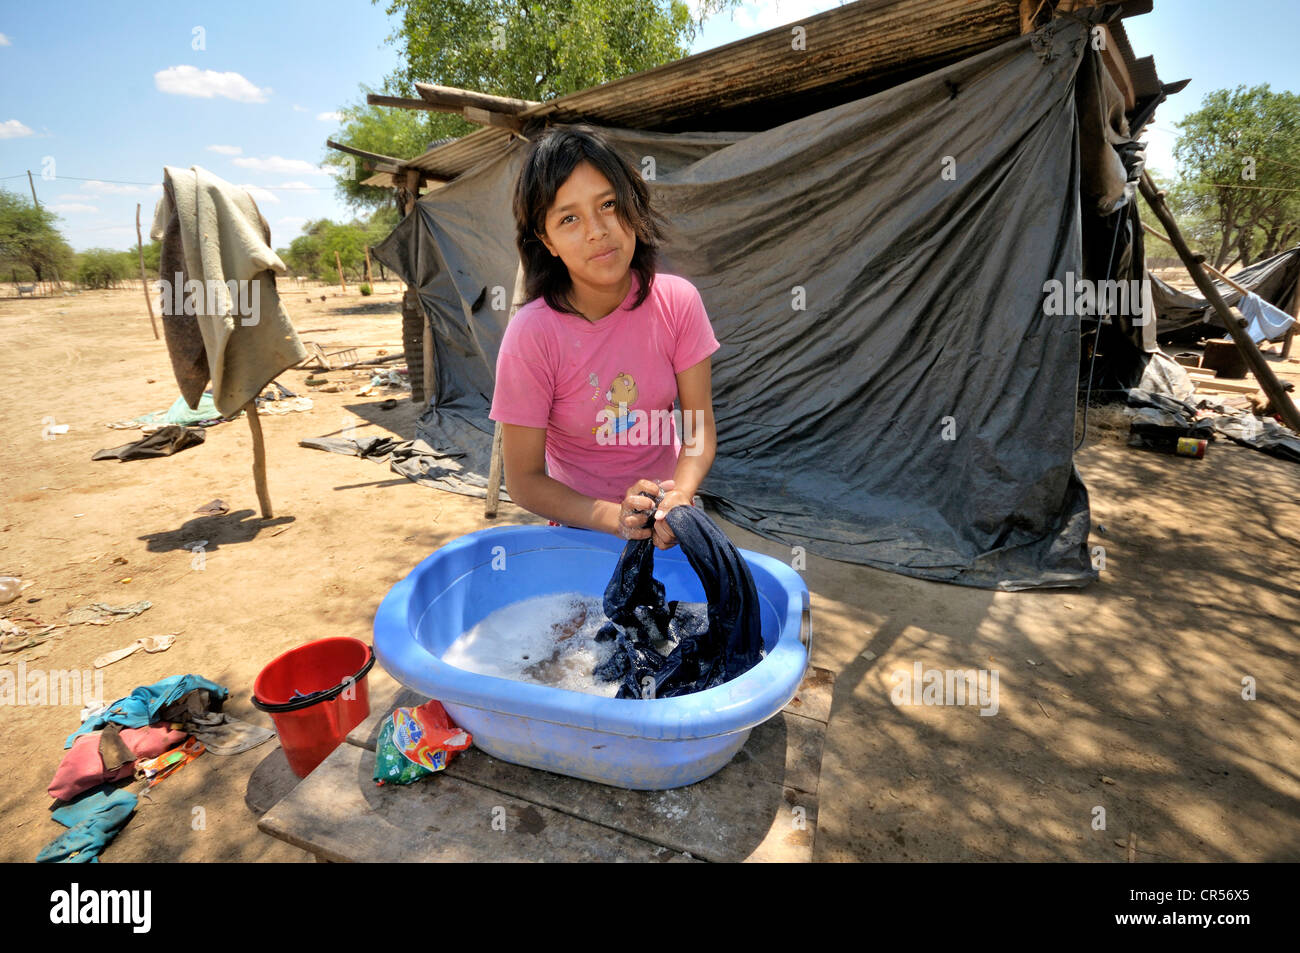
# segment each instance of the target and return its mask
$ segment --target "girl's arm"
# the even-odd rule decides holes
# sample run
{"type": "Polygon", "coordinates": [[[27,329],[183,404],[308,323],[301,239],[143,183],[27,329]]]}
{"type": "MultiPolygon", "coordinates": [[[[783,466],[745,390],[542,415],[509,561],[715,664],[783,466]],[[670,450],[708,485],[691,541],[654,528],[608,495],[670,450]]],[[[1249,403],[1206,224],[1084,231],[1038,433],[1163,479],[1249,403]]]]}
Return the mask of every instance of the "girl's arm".
{"type": "MultiPolygon", "coordinates": [[[[639,539],[651,537],[651,529],[626,529],[620,533],[620,520],[623,509],[620,504],[585,496],[547,475],[545,471],[545,429],[503,423],[503,459],[507,490],[513,502],[536,514],[569,526],[581,527],[612,534],[624,539],[639,539]]],[[[648,490],[653,498],[658,487],[648,480],[642,480],[632,490],[648,490]]],[[[648,511],[654,507],[650,500],[638,497],[634,503],[637,507],[648,511]]],[[[641,514],[639,522],[643,523],[648,516],[648,512],[641,514]]]]}

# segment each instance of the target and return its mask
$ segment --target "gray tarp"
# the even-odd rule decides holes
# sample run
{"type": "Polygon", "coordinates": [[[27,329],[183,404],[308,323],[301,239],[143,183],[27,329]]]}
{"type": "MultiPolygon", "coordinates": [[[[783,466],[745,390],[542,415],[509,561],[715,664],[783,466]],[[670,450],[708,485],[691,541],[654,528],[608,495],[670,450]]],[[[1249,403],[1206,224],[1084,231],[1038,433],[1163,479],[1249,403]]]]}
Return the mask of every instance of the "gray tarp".
{"type": "MultiPolygon", "coordinates": [[[[1044,315],[1044,281],[1080,274],[1079,173],[1074,81],[1085,51],[1086,25],[1065,20],[917,80],[762,132],[659,134],[608,128],[601,130],[638,170],[655,157],[654,197],[675,224],[660,269],[685,276],[699,288],[721,345],[712,362],[719,453],[700,492],[724,517],[755,532],[823,556],[931,579],[999,589],[1082,585],[1096,577],[1087,552],[1088,498],[1071,460],[1080,339],[1078,318],[1044,315]]],[[[526,144],[517,140],[502,155],[423,198],[375,254],[417,288],[436,334],[435,402],[422,417],[417,435],[456,460],[446,472],[425,470],[440,486],[482,496],[493,426],[488,414],[496,356],[518,263],[509,195],[526,144]]]]}
{"type": "MultiPolygon", "coordinates": [[[[1157,315],[1157,334],[1160,342],[1194,344],[1202,337],[1214,339],[1227,337],[1227,332],[1206,300],[1195,294],[1184,293],[1152,275],[1152,297],[1157,315]]],[[[1266,301],[1289,313],[1294,297],[1297,282],[1300,278],[1300,246],[1252,264],[1231,277],[1234,281],[1257,294],[1266,301]]],[[[1224,282],[1216,281],[1214,285],[1229,307],[1236,306],[1241,295],[1224,282]]]]}

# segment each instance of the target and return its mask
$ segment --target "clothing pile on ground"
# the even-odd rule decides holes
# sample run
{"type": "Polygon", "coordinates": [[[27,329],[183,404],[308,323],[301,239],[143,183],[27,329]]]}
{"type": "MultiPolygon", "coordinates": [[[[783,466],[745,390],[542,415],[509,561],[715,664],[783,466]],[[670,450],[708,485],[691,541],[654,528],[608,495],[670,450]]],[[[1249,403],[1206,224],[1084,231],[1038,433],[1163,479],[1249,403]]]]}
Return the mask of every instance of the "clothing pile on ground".
{"type": "Polygon", "coordinates": [[[47,792],[62,804],[50,816],[69,829],[41,850],[37,862],[98,862],[98,856],[126,824],[139,801],[136,793],[114,784],[129,778],[146,784],[145,792],[205,752],[230,756],[256,747],[275,736],[273,731],[234,719],[221,711],[229,690],[194,674],[167,677],[151,685],[136,687],[130,694],[96,710],[83,712],[83,724],[65,740],[66,751],[47,792]]]}

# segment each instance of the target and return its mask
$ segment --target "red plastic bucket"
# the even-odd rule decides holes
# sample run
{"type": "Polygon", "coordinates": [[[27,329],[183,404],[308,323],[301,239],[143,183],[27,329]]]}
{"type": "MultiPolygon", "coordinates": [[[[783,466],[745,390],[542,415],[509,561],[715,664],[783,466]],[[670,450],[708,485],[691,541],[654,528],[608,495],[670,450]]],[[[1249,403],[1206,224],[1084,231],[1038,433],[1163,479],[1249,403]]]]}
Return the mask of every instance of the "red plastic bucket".
{"type": "Polygon", "coordinates": [[[298,777],[304,778],[340,744],[349,732],[369,716],[367,675],[375,660],[372,647],[357,639],[348,637],[332,637],[315,641],[290,649],[265,666],[255,680],[252,702],[255,707],[270,714],[291,768],[298,777]]]}

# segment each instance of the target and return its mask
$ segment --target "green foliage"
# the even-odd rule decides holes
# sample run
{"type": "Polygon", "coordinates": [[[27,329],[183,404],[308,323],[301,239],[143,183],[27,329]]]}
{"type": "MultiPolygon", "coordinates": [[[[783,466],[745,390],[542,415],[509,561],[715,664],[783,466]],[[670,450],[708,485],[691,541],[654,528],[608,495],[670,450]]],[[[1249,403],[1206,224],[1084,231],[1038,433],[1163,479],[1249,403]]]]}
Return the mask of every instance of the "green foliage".
{"type": "MultiPolygon", "coordinates": [[[[146,274],[152,278],[159,274],[160,266],[161,242],[154,240],[143,246],[143,254],[144,266],[146,274]]],[[[138,257],[137,259],[137,271],[138,269],[138,257]]]]}
{"type": "Polygon", "coordinates": [[[46,209],[35,205],[20,194],[0,189],[0,272],[19,276],[21,280],[51,280],[56,274],[63,276],[71,270],[72,251],[55,226],[58,216],[46,209]]]}
{"type": "Polygon", "coordinates": [[[1174,151],[1184,180],[1170,191],[1169,199],[1175,212],[1197,224],[1199,246],[1220,270],[1235,260],[1244,265],[1286,249],[1300,239],[1300,96],[1290,92],[1274,92],[1266,85],[1215,90],[1204,97],[1201,108],[1178,123],[1179,137],[1174,151]]]}
{"type": "Polygon", "coordinates": [[[121,252],[108,249],[96,248],[80,253],[77,258],[76,280],[86,289],[105,289],[114,287],[121,281],[138,273],[138,259],[135,252],[121,252]]]}
{"type": "Polygon", "coordinates": [[[368,296],[372,294],[372,289],[370,283],[362,283],[359,287],[359,291],[362,296],[368,296]]]}
{"type": "MultiPolygon", "coordinates": [[[[741,0],[702,0],[697,18],[683,0],[385,0],[385,12],[396,20],[388,41],[400,51],[402,65],[382,81],[384,94],[415,98],[414,82],[425,82],[520,99],[545,101],[682,58],[708,16],[739,6],[741,0]]],[[[354,148],[402,159],[419,156],[437,139],[460,137],[479,128],[456,114],[366,106],[364,94],[377,91],[363,84],[358,103],[342,107],[344,127],[333,139],[354,148]]],[[[354,208],[376,208],[392,202],[394,191],[359,185],[371,173],[358,158],[330,149],[324,161],[343,170],[336,180],[341,197],[354,208]]]]}
{"type": "Polygon", "coordinates": [[[277,249],[277,253],[293,274],[332,282],[338,279],[335,251],[342,265],[345,277],[364,275],[365,261],[365,248],[379,243],[390,233],[397,220],[396,210],[390,207],[376,211],[367,221],[356,220],[348,223],[336,223],[328,219],[311,220],[303,226],[303,234],[293,239],[288,248],[277,249]]]}

